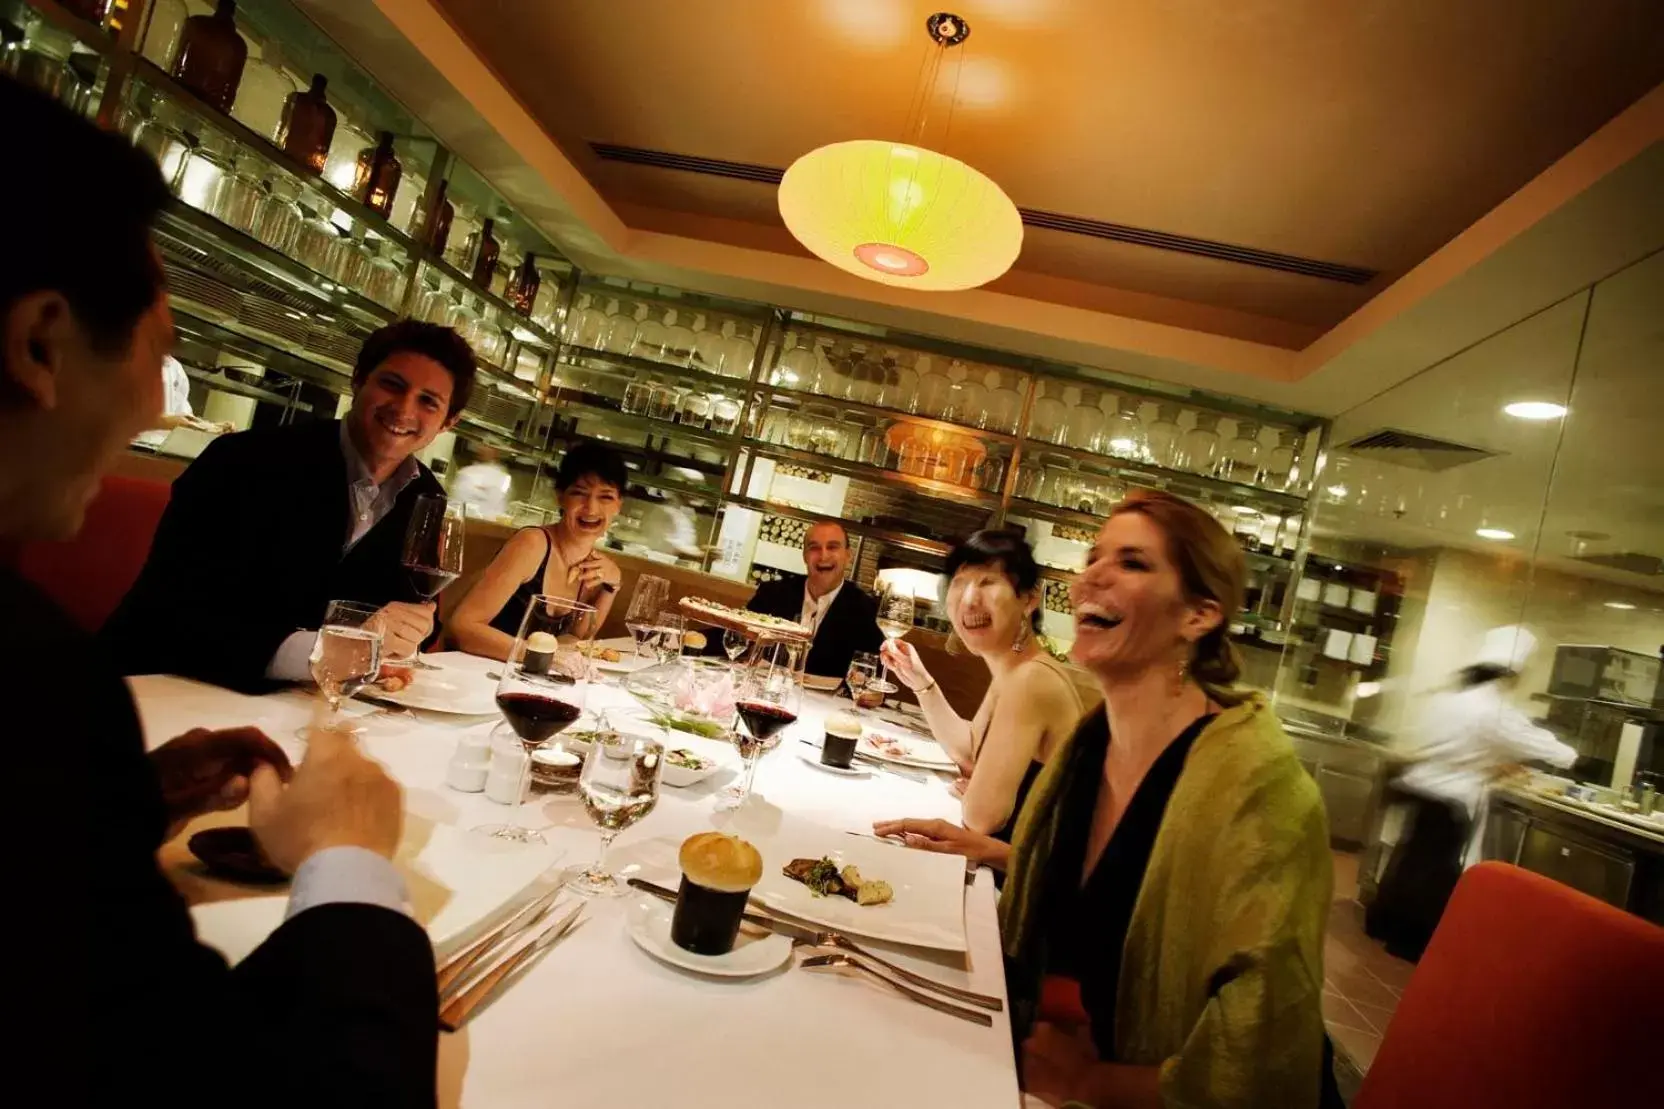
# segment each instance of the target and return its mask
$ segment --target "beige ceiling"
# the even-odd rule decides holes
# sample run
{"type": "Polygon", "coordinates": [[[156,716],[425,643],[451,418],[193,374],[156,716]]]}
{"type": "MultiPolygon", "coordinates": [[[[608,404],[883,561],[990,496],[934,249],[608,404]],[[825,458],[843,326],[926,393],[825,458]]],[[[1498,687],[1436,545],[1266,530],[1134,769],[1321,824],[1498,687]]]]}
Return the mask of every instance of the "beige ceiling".
{"type": "MultiPolygon", "coordinates": [[[[1270,341],[1303,347],[1490,210],[1664,78],[1664,5],[1654,0],[1357,0],[963,0],[952,6],[972,24],[961,67],[945,64],[925,138],[994,177],[1018,205],[1374,270],[1382,276],[1364,287],[1031,228],[1019,270],[1244,313],[1286,324],[1270,341]],[[960,94],[946,134],[941,125],[955,80],[960,94]]],[[[758,239],[696,217],[715,217],[782,232],[771,247],[800,254],[779,225],[773,186],[597,160],[587,144],[601,142],[782,168],[810,148],[848,138],[903,137],[928,46],[922,23],[943,0],[575,0],[551,5],[502,0],[436,0],[447,17],[609,203],[634,208],[633,220],[699,237],[758,239]]]]}

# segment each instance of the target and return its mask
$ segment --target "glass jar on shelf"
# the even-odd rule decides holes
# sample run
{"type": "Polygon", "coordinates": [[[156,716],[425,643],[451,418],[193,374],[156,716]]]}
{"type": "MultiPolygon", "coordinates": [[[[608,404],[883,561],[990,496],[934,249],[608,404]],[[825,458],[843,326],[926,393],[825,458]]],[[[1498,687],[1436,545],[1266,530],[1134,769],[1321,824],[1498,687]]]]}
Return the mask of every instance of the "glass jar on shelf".
{"type": "Polygon", "coordinates": [[[698,390],[689,390],[679,399],[678,412],[679,423],[697,428],[704,428],[710,419],[712,403],[710,395],[698,390]]]}
{"type": "Polygon", "coordinates": [[[592,350],[601,348],[605,333],[606,315],[594,307],[590,293],[583,293],[577,297],[573,310],[568,317],[564,338],[567,343],[574,346],[592,350]]]}
{"type": "Polygon", "coordinates": [[[725,343],[726,349],[723,361],[723,374],[737,378],[749,378],[756,353],[757,326],[745,321],[728,321],[724,326],[725,343]]]}
{"type": "Polygon", "coordinates": [[[1073,403],[1067,410],[1064,443],[1077,449],[1104,452],[1106,441],[1103,433],[1105,421],[1104,413],[1086,398],[1077,393],[1073,403]]]}
{"type": "Polygon", "coordinates": [[[608,301],[602,342],[596,346],[614,354],[631,354],[634,350],[638,332],[637,310],[615,298],[608,301]]]}
{"type": "Polygon", "coordinates": [[[1043,396],[1036,399],[1030,415],[1029,437],[1042,442],[1057,444],[1066,443],[1068,431],[1066,421],[1067,411],[1062,401],[1053,396],[1043,396]]]}
{"type": "Polygon", "coordinates": [[[249,52],[235,98],[230,109],[230,115],[265,139],[276,140],[289,98],[296,92],[295,82],[284,72],[280,49],[273,43],[257,43],[249,52]]]}
{"type": "Polygon", "coordinates": [[[256,165],[253,159],[247,156],[235,159],[229,170],[221,175],[216,185],[210,204],[211,213],[228,225],[251,235],[265,197],[264,185],[256,171],[256,165]]]}
{"type": "Polygon", "coordinates": [[[968,372],[952,382],[947,401],[944,407],[944,419],[970,427],[983,427],[986,421],[987,389],[982,383],[968,372]]]}
{"type": "Polygon", "coordinates": [[[863,464],[878,465],[876,460],[881,454],[884,436],[884,425],[881,423],[875,426],[863,428],[857,448],[856,461],[863,464]]]}
{"type": "Polygon", "coordinates": [[[936,366],[937,359],[926,356],[920,358],[918,364],[919,379],[916,394],[916,402],[909,410],[933,418],[940,418],[948,400],[952,384],[948,377],[936,366]]]}
{"type": "Polygon", "coordinates": [[[762,441],[774,445],[785,445],[789,423],[789,414],[783,408],[769,407],[763,419],[759,435],[762,441]]]}
{"type": "Polygon", "coordinates": [[[171,68],[172,77],[210,106],[223,113],[229,113],[241,81],[249,49],[236,28],[234,0],[219,0],[213,14],[192,15],[185,20],[171,68]]]}
{"type": "Polygon", "coordinates": [[[673,422],[679,417],[684,399],[690,392],[688,388],[673,382],[661,385],[655,396],[655,418],[673,422]]]}
{"type": "Polygon", "coordinates": [[[850,375],[851,386],[849,399],[861,404],[874,404],[883,387],[883,376],[881,367],[871,360],[864,349],[858,348],[852,353],[850,365],[850,375]]]}
{"type": "Polygon", "coordinates": [[[998,494],[1002,492],[1008,462],[1002,457],[988,453],[978,461],[972,475],[973,482],[977,488],[986,493],[998,494]]]}
{"type": "Polygon", "coordinates": [[[318,273],[333,278],[339,270],[342,239],[339,229],[317,208],[309,209],[302,206],[303,219],[296,233],[294,248],[295,257],[318,273]]]}
{"type": "Polygon", "coordinates": [[[1187,471],[1204,476],[1214,476],[1222,455],[1220,438],[1217,429],[1219,417],[1213,413],[1197,412],[1192,428],[1183,434],[1180,441],[1180,466],[1187,471]]]}
{"type": "Polygon", "coordinates": [[[405,175],[398,192],[390,214],[387,218],[397,228],[414,238],[420,233],[421,205],[425,197],[428,183],[425,177],[418,173],[410,172],[405,175]]]}
{"type": "Polygon", "coordinates": [[[784,348],[780,353],[771,372],[770,384],[777,387],[791,389],[801,389],[816,374],[817,366],[814,351],[806,336],[798,333],[788,333],[784,348]]]}
{"type": "Polygon", "coordinates": [[[1219,477],[1242,484],[1252,485],[1259,476],[1263,450],[1258,440],[1259,424],[1238,418],[1235,436],[1226,447],[1226,456],[1221,465],[1219,477]]]}
{"type": "Polygon", "coordinates": [[[721,396],[714,401],[711,409],[710,430],[719,434],[728,435],[734,434],[738,427],[741,411],[741,404],[732,397],[721,396]]]}
{"type": "Polygon", "coordinates": [[[654,383],[646,377],[638,377],[628,382],[625,387],[620,407],[623,413],[645,415],[650,411],[654,383]]]}
{"type": "Polygon", "coordinates": [[[1175,468],[1181,434],[1177,423],[1178,405],[1169,403],[1161,403],[1156,406],[1155,417],[1146,427],[1144,433],[1150,461],[1160,467],[1175,468]]]}
{"type": "Polygon", "coordinates": [[[326,160],[323,176],[329,183],[344,192],[350,192],[356,176],[359,153],[373,142],[372,137],[350,120],[338,117],[337,125],[326,160]]]}
{"type": "Polygon", "coordinates": [[[368,280],[371,261],[369,253],[362,238],[357,236],[351,236],[342,240],[342,248],[336,255],[337,265],[334,275],[337,281],[348,289],[356,292],[364,289],[368,280]]]}
{"type": "Polygon", "coordinates": [[[668,339],[665,325],[652,317],[647,304],[643,303],[637,309],[635,331],[629,353],[634,356],[654,361],[665,361],[667,354],[666,348],[668,339]]]}
{"type": "Polygon", "coordinates": [[[680,321],[678,311],[673,309],[665,313],[665,361],[678,366],[688,366],[693,356],[695,337],[693,331],[680,321]]]}
{"type": "Polygon", "coordinates": [[[299,187],[285,177],[279,176],[270,183],[268,193],[262,201],[253,232],[254,236],[267,246],[284,254],[291,254],[295,251],[297,233],[305,217],[297,202],[299,187]]]}
{"type": "Polygon", "coordinates": [[[1029,500],[1039,500],[1043,475],[1042,468],[1033,459],[1024,459],[1018,466],[1013,493],[1014,497],[1029,500]]]}
{"type": "Polygon", "coordinates": [[[533,322],[546,329],[552,334],[559,334],[561,327],[561,299],[558,280],[543,283],[534,299],[531,317],[533,322]]]}
{"type": "Polygon", "coordinates": [[[810,449],[813,427],[812,421],[800,410],[789,415],[785,424],[784,444],[791,449],[803,451],[810,449]]]}
{"type": "Polygon", "coordinates": [[[1138,415],[1141,402],[1135,397],[1122,395],[1117,401],[1115,414],[1109,419],[1103,435],[1105,448],[1104,452],[1128,461],[1145,461],[1148,456],[1145,428],[1138,415]]]}
{"type": "Polygon", "coordinates": [[[313,74],[308,90],[291,92],[284,103],[275,140],[277,145],[315,174],[321,174],[326,164],[337,121],[336,113],[328,103],[325,93],[327,79],[321,74],[313,74]]]}
{"type": "Polygon", "coordinates": [[[231,172],[236,155],[235,147],[218,133],[204,130],[186,157],[179,172],[176,193],[184,203],[211,214],[221,178],[231,172]]]}
{"type": "Polygon", "coordinates": [[[389,244],[380,241],[373,243],[368,277],[363,289],[369,298],[388,309],[396,311],[402,302],[403,292],[403,272],[390,256],[389,244]]]}
{"type": "Polygon", "coordinates": [[[694,316],[693,329],[694,336],[691,366],[708,373],[722,374],[727,351],[727,337],[723,331],[728,328],[731,335],[731,322],[720,323],[704,314],[694,316]]]}
{"type": "MultiPolygon", "coordinates": [[[[448,182],[442,180],[438,186],[432,219],[425,227],[412,229],[413,237],[427,246],[435,256],[444,257],[455,218],[455,208],[447,196],[448,182]]],[[[422,194],[418,192],[416,196],[420,199],[422,194]]]]}
{"type": "Polygon", "coordinates": [[[1003,434],[1015,434],[1020,416],[1021,397],[1017,389],[1002,385],[998,371],[991,371],[983,381],[988,390],[985,417],[980,426],[988,430],[1003,434]]]}
{"type": "Polygon", "coordinates": [[[1275,445],[1266,451],[1260,474],[1256,483],[1266,488],[1278,491],[1289,491],[1297,487],[1296,448],[1299,438],[1297,432],[1287,428],[1274,430],[1275,445]]]}
{"type": "Polygon", "coordinates": [[[441,283],[430,277],[424,284],[413,306],[412,317],[429,323],[446,324],[451,303],[450,296],[441,283]]]}

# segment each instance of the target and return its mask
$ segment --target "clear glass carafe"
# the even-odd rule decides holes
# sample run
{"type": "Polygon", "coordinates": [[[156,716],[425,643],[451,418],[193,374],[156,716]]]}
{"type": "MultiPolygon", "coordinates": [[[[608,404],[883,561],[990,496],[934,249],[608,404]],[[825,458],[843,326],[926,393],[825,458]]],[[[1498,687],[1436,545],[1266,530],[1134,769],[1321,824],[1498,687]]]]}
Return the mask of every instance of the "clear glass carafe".
{"type": "Polygon", "coordinates": [[[1067,410],[1066,431],[1063,442],[1074,448],[1102,452],[1105,448],[1106,440],[1104,434],[1106,420],[1103,411],[1081,399],[1067,410]]]}
{"type": "Polygon", "coordinates": [[[1197,412],[1193,427],[1180,438],[1180,467],[1195,474],[1210,476],[1215,474],[1222,456],[1220,435],[1216,432],[1219,418],[1216,414],[1197,412]]]}
{"type": "Polygon", "coordinates": [[[297,202],[299,190],[292,182],[280,177],[271,182],[268,195],[262,201],[253,231],[254,236],[266,245],[282,253],[291,254],[295,249],[296,236],[305,217],[297,202]]]}
{"type": "Polygon", "coordinates": [[[1067,440],[1067,410],[1060,399],[1049,396],[1043,396],[1035,400],[1030,416],[1029,437],[1042,442],[1062,444],[1067,440]]]}
{"type": "Polygon", "coordinates": [[[721,374],[727,353],[727,338],[723,331],[732,329],[731,321],[720,324],[701,313],[694,319],[693,367],[714,374],[721,374]]]}
{"type": "Polygon", "coordinates": [[[230,171],[220,177],[210,203],[213,214],[226,224],[246,233],[252,233],[266,195],[263,182],[257,172],[257,166],[251,158],[238,158],[230,171]]]}
{"type": "Polygon", "coordinates": [[[1118,399],[1115,415],[1111,416],[1104,431],[1104,452],[1129,461],[1146,461],[1148,450],[1144,425],[1137,415],[1141,402],[1133,397],[1123,396],[1118,399]]]}
{"type": "Polygon", "coordinates": [[[742,321],[729,321],[724,327],[726,351],[723,362],[723,373],[728,377],[749,378],[756,352],[757,325],[742,321]]]}
{"type": "Polygon", "coordinates": [[[319,274],[332,277],[338,272],[340,265],[340,254],[343,249],[341,232],[326,216],[315,210],[310,210],[302,207],[304,218],[296,233],[294,250],[297,258],[319,274]]]}
{"type": "Polygon", "coordinates": [[[793,334],[788,337],[788,346],[779,356],[771,376],[771,384],[782,388],[795,389],[805,389],[807,383],[816,375],[818,367],[813,347],[805,336],[793,334]]]}
{"type": "Polygon", "coordinates": [[[943,418],[966,426],[977,427],[986,426],[987,388],[973,376],[968,374],[952,383],[944,410],[943,418]]]}
{"type": "Polygon", "coordinates": [[[1226,459],[1221,465],[1219,476],[1242,484],[1254,484],[1260,473],[1263,450],[1258,440],[1259,424],[1239,418],[1236,422],[1236,435],[1226,447],[1226,459]]]}
{"type": "Polygon", "coordinates": [[[372,244],[372,254],[368,277],[363,290],[370,299],[391,310],[397,310],[402,302],[403,287],[403,275],[399,267],[390,257],[388,244],[382,242],[372,244]]]}
{"type": "Polygon", "coordinates": [[[1150,461],[1161,467],[1175,468],[1181,433],[1177,424],[1178,406],[1170,403],[1157,404],[1155,419],[1145,428],[1145,441],[1148,449],[1150,461]]]}
{"type": "Polygon", "coordinates": [[[1265,452],[1261,473],[1257,483],[1266,488],[1279,491],[1297,491],[1298,482],[1296,446],[1299,440],[1297,433],[1289,429],[1276,429],[1276,445],[1265,452]]]}

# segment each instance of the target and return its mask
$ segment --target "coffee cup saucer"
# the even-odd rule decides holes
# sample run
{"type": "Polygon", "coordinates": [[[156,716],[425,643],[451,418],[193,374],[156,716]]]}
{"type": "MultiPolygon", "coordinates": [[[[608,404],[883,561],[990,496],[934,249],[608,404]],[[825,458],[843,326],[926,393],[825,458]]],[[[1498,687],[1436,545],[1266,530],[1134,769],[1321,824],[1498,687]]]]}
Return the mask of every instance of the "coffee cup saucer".
{"type": "Polygon", "coordinates": [[[805,747],[798,751],[798,757],[804,762],[824,772],[849,777],[868,777],[871,773],[870,769],[857,763],[848,768],[842,768],[826,764],[820,761],[819,753],[820,749],[816,747],[805,747]]]}
{"type": "Polygon", "coordinates": [[[790,961],[792,948],[789,938],[775,933],[767,933],[748,925],[742,926],[733,949],[725,955],[715,956],[695,954],[676,945],[669,936],[675,906],[657,898],[642,896],[626,907],[625,921],[626,931],[635,943],[654,958],[682,969],[705,975],[734,978],[752,977],[771,972],[790,961]]]}

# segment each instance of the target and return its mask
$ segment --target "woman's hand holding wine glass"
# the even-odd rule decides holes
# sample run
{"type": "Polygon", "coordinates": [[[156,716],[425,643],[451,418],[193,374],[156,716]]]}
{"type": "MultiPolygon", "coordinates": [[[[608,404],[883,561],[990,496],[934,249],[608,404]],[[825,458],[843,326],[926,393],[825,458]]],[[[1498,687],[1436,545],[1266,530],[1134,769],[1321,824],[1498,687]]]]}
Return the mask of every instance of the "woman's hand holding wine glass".
{"type": "Polygon", "coordinates": [[[899,640],[885,640],[880,649],[880,655],[883,662],[908,688],[916,691],[931,684],[933,680],[914,647],[909,643],[899,640]]]}

